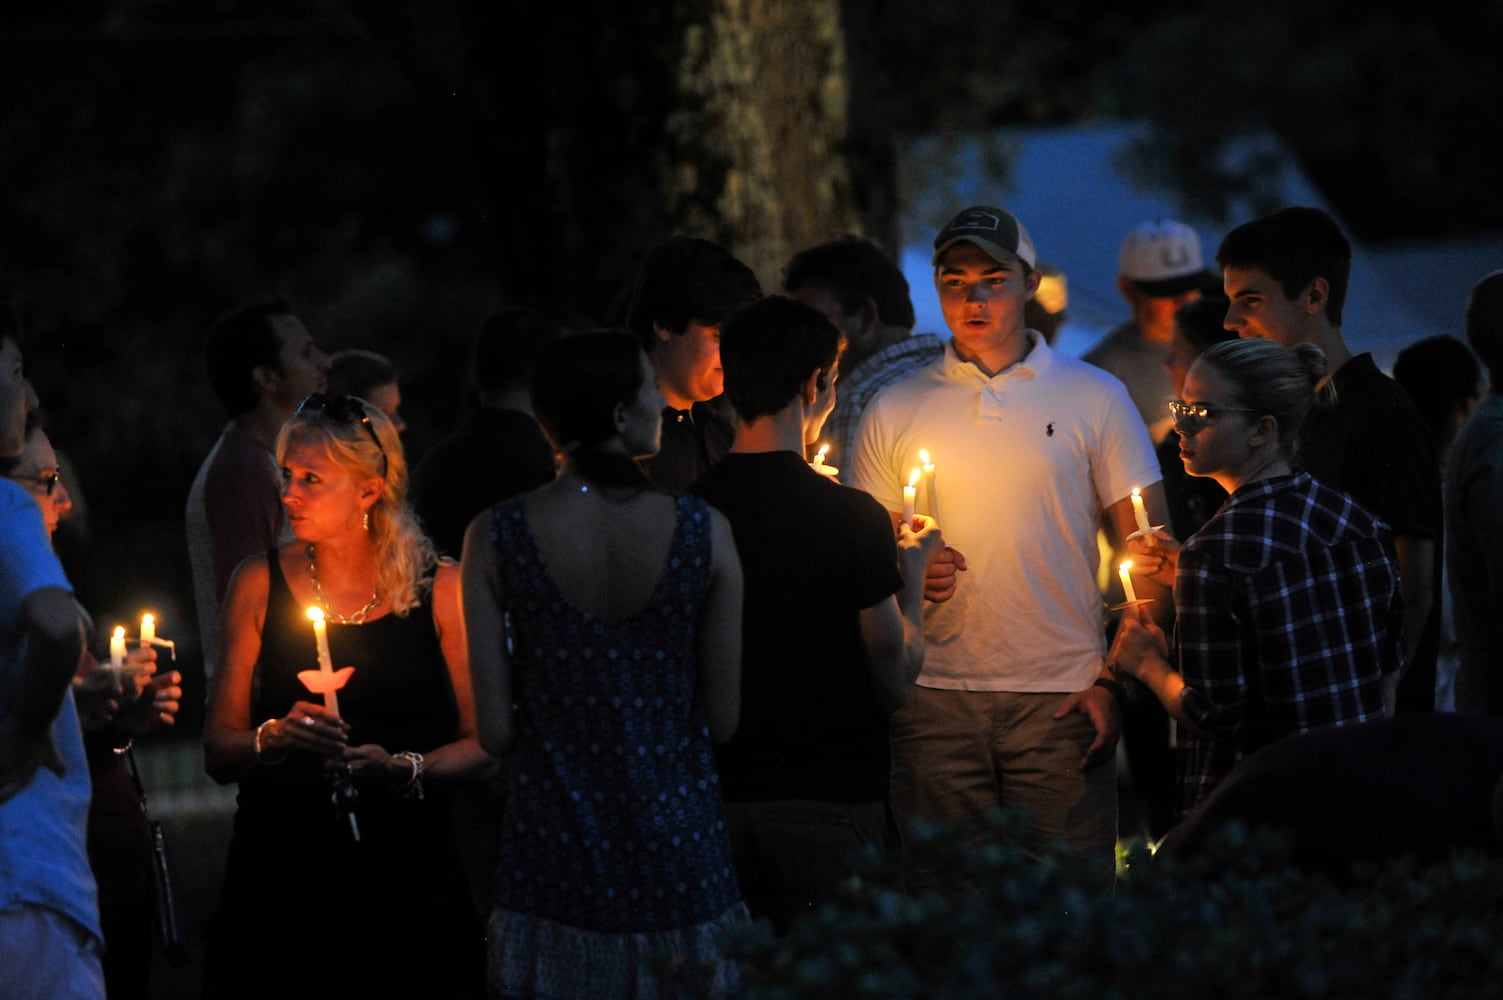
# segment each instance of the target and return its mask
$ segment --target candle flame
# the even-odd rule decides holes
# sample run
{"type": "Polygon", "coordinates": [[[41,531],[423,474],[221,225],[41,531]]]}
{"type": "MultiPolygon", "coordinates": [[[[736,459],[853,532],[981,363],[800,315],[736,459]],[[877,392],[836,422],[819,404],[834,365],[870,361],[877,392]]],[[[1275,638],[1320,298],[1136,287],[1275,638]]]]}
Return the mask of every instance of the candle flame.
{"type": "Polygon", "coordinates": [[[125,635],[125,626],[117,625],[114,630],[113,634],[115,638],[123,640],[125,635]]]}
{"type": "Polygon", "coordinates": [[[306,617],[313,621],[320,622],[324,620],[325,616],[322,610],[315,606],[311,606],[306,609],[306,617]]]}
{"type": "Polygon", "coordinates": [[[1119,566],[1119,572],[1126,573],[1130,570],[1133,564],[1131,560],[1124,560],[1119,566]]]}
{"type": "Polygon", "coordinates": [[[920,469],[916,468],[913,469],[909,478],[908,485],[911,487],[916,487],[920,477],[920,469]]]}
{"type": "Polygon", "coordinates": [[[933,463],[927,449],[920,449],[919,456],[925,472],[933,472],[933,463]]]}
{"type": "Polygon", "coordinates": [[[1132,489],[1132,497],[1140,497],[1140,490],[1136,487],[1132,489]]]}
{"type": "Polygon", "coordinates": [[[154,626],[155,622],[154,616],[152,614],[148,613],[142,615],[142,624],[143,628],[150,628],[154,626]]]}
{"type": "Polygon", "coordinates": [[[820,446],[816,453],[816,458],[822,460],[826,457],[831,446],[827,443],[820,446]]]}

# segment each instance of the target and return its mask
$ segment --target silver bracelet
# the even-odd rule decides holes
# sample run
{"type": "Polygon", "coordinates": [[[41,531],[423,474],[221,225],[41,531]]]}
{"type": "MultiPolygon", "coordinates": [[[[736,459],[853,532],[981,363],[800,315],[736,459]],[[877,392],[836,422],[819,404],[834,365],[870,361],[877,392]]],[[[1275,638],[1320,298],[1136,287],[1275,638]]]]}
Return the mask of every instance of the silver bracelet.
{"type": "Polygon", "coordinates": [[[392,755],[393,759],[405,760],[411,768],[411,775],[401,787],[398,793],[401,797],[415,797],[421,801],[424,797],[423,789],[424,759],[422,754],[409,751],[403,751],[392,755]]]}
{"type": "Polygon", "coordinates": [[[253,746],[254,753],[258,762],[271,766],[282,763],[286,757],[286,752],[274,759],[267,758],[264,754],[262,742],[263,730],[278,720],[270,718],[259,725],[254,731],[253,746]]]}

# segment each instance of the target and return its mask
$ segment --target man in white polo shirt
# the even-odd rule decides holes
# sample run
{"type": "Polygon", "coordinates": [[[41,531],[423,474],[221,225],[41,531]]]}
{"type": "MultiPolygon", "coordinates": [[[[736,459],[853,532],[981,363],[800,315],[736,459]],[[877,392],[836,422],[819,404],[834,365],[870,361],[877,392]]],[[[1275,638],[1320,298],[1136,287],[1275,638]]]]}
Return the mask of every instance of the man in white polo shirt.
{"type": "MultiPolygon", "coordinates": [[[[1104,514],[1124,537],[1136,529],[1130,491],[1139,487],[1155,524],[1165,521],[1158,465],[1146,430],[1122,384],[1099,369],[1051,350],[1044,337],[1024,326],[1024,307],[1039,285],[1036,250],[1025,228],[1006,210],[980,205],[955,215],[934,241],[935,284],[951,339],[942,358],[879,395],[863,419],[854,458],[853,481],[894,513],[903,507],[902,490],[925,449],[935,469],[918,488],[917,511],[932,514],[960,554],[950,565],[964,569],[948,598],[927,607],[925,665],[907,703],[892,716],[893,807],[905,825],[922,816],[969,828],[993,805],[1023,806],[1033,821],[1026,848],[1041,855],[1061,841],[1109,882],[1114,872],[1117,782],[1113,762],[1120,721],[1115,684],[1107,670],[1096,534],[1104,514]]],[[[954,887],[947,874],[909,867],[909,877],[917,887],[954,887]]],[[[1147,580],[1139,580],[1138,597],[1168,597],[1147,580]]]]}

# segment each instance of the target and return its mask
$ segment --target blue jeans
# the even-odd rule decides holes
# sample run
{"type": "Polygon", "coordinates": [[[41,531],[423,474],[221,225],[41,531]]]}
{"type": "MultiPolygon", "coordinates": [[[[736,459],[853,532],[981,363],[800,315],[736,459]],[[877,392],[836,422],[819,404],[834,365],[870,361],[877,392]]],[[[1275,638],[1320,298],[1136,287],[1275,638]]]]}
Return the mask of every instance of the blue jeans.
{"type": "MultiPolygon", "coordinates": [[[[1076,712],[1056,721],[1051,717],[1066,696],[1060,693],[981,692],[914,687],[905,705],[889,718],[893,761],[891,801],[901,827],[907,831],[917,816],[937,820],[980,838],[979,820],[991,807],[1021,807],[1031,819],[1031,829],[1023,850],[1040,857],[1061,845],[1099,875],[1102,886],[1109,887],[1114,880],[1117,813],[1117,776],[1110,763],[1083,771],[1078,765],[1095,736],[1090,718],[1076,712]]],[[[949,876],[915,863],[904,852],[905,875],[913,889],[965,888],[949,876]]]]}
{"type": "Polygon", "coordinates": [[[814,912],[854,870],[853,859],[862,850],[890,853],[897,847],[896,828],[886,802],[850,803],[794,799],[751,802],[727,802],[725,808],[737,873],[745,902],[754,918],[767,919],[781,932],[794,917],[814,912]]]}
{"type": "Polygon", "coordinates": [[[99,942],[81,926],[65,915],[48,907],[22,903],[0,910],[0,981],[0,1000],[104,1000],[105,994],[99,942]]]}

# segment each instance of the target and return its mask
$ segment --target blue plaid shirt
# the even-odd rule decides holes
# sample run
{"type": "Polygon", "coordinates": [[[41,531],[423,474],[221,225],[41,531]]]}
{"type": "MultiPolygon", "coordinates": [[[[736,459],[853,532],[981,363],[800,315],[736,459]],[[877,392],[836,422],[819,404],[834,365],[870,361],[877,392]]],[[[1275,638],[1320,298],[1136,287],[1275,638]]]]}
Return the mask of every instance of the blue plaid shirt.
{"type": "Polygon", "coordinates": [[[1203,799],[1243,756],[1276,739],[1328,725],[1382,718],[1381,676],[1399,665],[1402,604],[1391,530],[1348,496],[1322,485],[1305,472],[1258,481],[1240,488],[1181,550],[1175,589],[1176,635],[1180,672],[1189,688],[1183,707],[1202,732],[1180,732],[1179,769],[1183,813],[1203,799]]]}
{"type": "Polygon", "coordinates": [[[821,432],[820,441],[829,441],[833,447],[827,463],[842,470],[843,480],[849,482],[855,465],[854,450],[860,421],[868,406],[880,391],[908,377],[944,354],[944,342],[935,334],[913,334],[871,355],[849,372],[842,370],[837,383],[836,403],[821,432]]]}

